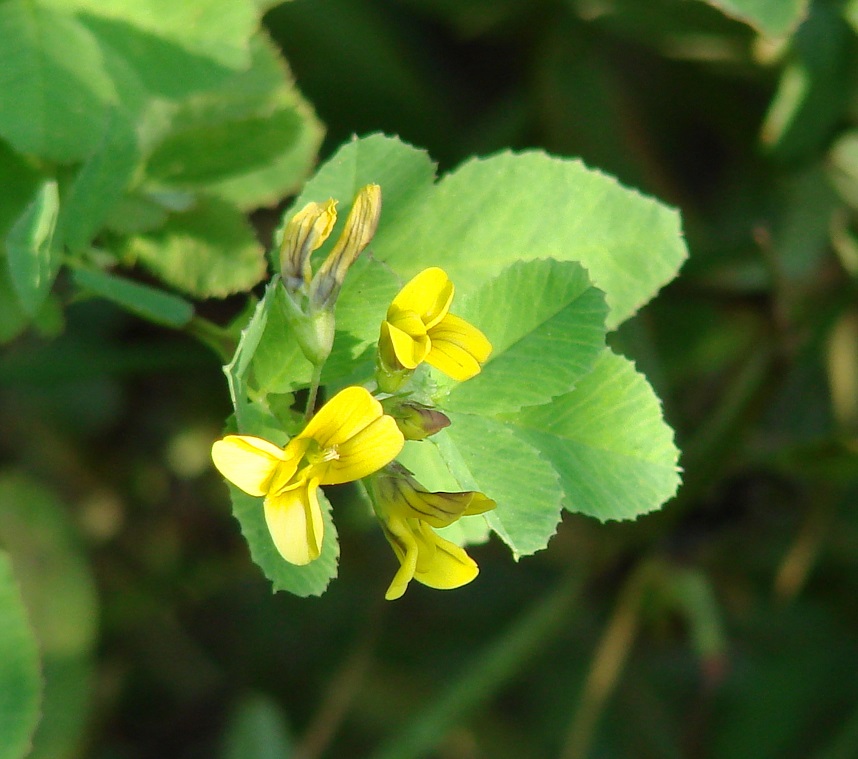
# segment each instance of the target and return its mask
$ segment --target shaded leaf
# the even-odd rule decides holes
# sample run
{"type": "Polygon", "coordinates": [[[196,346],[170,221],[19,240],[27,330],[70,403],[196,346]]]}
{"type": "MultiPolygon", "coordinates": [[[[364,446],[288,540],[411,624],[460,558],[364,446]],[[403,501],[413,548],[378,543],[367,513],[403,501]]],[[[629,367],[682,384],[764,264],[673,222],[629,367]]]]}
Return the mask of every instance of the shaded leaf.
{"type": "Polygon", "coordinates": [[[265,272],[264,250],[256,239],[253,229],[240,211],[232,205],[216,198],[203,198],[189,210],[172,215],[164,226],[155,232],[138,236],[129,240],[124,252],[136,259],[166,283],[186,293],[199,298],[222,297],[237,292],[247,290],[260,281],[265,272]]]}
{"type": "Polygon", "coordinates": [[[76,269],[73,275],[74,281],[81,289],[109,300],[128,311],[150,321],[172,327],[182,327],[190,321],[194,313],[192,305],[180,297],[152,287],[96,270],[76,269]]]}
{"type": "Polygon", "coordinates": [[[56,181],[46,180],[39,188],[31,202],[10,228],[5,241],[6,253],[12,282],[23,310],[31,316],[35,315],[45,301],[60,267],[61,251],[53,239],[59,210],[59,198],[56,181]]]}

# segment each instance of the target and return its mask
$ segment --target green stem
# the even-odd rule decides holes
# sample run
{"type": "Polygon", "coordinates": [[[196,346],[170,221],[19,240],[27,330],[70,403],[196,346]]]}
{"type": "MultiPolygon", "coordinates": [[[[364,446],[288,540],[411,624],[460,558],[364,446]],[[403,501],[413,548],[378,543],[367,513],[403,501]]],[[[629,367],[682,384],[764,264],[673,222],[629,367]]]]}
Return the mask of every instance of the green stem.
{"type": "Polygon", "coordinates": [[[186,333],[196,338],[205,345],[212,349],[225,364],[230,361],[237,348],[237,341],[231,332],[196,314],[184,328],[186,333]]]}
{"type": "Polygon", "coordinates": [[[304,418],[305,418],[305,423],[309,421],[313,415],[315,408],[318,392],[321,380],[322,364],[317,364],[314,368],[313,374],[310,385],[308,395],[304,418]]]}

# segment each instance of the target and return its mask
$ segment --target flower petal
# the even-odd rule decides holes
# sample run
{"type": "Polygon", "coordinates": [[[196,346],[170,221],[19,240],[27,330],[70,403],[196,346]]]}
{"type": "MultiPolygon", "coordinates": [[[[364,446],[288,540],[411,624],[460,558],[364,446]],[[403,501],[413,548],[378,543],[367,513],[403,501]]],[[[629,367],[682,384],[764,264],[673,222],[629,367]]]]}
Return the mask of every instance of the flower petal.
{"type": "Polygon", "coordinates": [[[383,410],[380,403],[363,387],[353,386],[344,389],[338,393],[325,404],[310,421],[304,430],[300,433],[299,438],[312,438],[324,449],[340,445],[358,433],[374,421],[383,416],[383,410]]]}
{"type": "Polygon", "coordinates": [[[321,510],[319,505],[317,491],[319,483],[314,479],[307,482],[301,481],[290,489],[279,494],[266,497],[264,505],[264,512],[267,525],[273,541],[279,553],[287,562],[297,565],[306,565],[320,556],[324,529],[321,510]]]}
{"type": "Polygon", "coordinates": [[[419,273],[402,288],[392,302],[391,308],[397,308],[407,311],[412,311],[418,314],[427,329],[435,325],[447,314],[454,295],[454,286],[445,272],[437,267],[431,267],[419,273]]]}
{"type": "Polygon", "coordinates": [[[432,542],[433,548],[431,561],[426,568],[419,559],[414,574],[414,579],[429,587],[437,589],[451,589],[460,587],[471,582],[479,573],[479,568],[463,549],[435,534],[427,524],[420,522],[419,533],[415,534],[421,554],[426,550],[425,544],[432,542]]]}
{"type": "Polygon", "coordinates": [[[459,382],[471,378],[480,372],[480,365],[486,361],[492,350],[491,344],[481,331],[460,317],[447,314],[441,322],[429,331],[432,347],[425,361],[459,382]]]}
{"type": "Polygon", "coordinates": [[[339,445],[337,449],[338,457],[317,467],[316,471],[321,484],[338,484],[352,481],[366,477],[391,462],[402,450],[404,443],[404,436],[392,417],[385,415],[370,424],[348,440],[339,445]]]}
{"type": "Polygon", "coordinates": [[[395,600],[403,595],[415,573],[418,556],[418,547],[414,535],[405,521],[395,517],[381,522],[383,531],[401,565],[394,577],[385,595],[385,600],[395,600]]]}
{"type": "Polygon", "coordinates": [[[383,322],[381,340],[388,341],[393,352],[399,364],[408,369],[414,369],[425,359],[431,348],[431,343],[423,323],[415,312],[395,310],[392,320],[383,322]]]}
{"type": "Polygon", "coordinates": [[[250,436],[228,435],[213,444],[211,454],[214,465],[225,478],[245,492],[254,496],[261,496],[267,493],[276,469],[284,461],[284,450],[261,438],[250,436]]]}

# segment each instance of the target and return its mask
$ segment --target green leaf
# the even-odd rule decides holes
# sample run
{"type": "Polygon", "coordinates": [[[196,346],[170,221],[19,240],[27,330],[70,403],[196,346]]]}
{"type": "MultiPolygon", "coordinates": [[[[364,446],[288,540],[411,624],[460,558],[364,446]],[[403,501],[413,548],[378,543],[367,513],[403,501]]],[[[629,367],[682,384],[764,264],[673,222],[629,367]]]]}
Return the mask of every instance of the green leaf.
{"type": "Polygon", "coordinates": [[[279,52],[266,36],[260,33],[252,41],[252,66],[226,80],[217,88],[192,95],[181,102],[169,116],[169,126],[148,160],[147,175],[159,183],[179,187],[198,187],[235,201],[244,209],[274,202],[296,187],[309,170],[322,135],[322,130],[312,111],[302,99],[279,52]]]}
{"type": "Polygon", "coordinates": [[[149,92],[170,97],[182,97],[193,91],[216,86],[235,72],[249,66],[249,40],[258,23],[259,15],[251,0],[188,0],[178,3],[167,0],[49,0],[54,4],[73,10],[104,44],[117,51],[134,70],[149,92]]]}
{"type": "Polygon", "coordinates": [[[292,752],[292,744],[286,720],[277,702],[270,698],[260,695],[253,695],[244,698],[238,703],[230,717],[223,740],[223,749],[220,753],[220,759],[289,759],[292,752]]]}
{"type": "Polygon", "coordinates": [[[455,490],[479,490],[496,501],[498,507],[482,517],[510,548],[516,558],[545,548],[560,519],[562,492],[558,476],[547,459],[539,451],[504,422],[486,417],[451,413],[452,426],[430,438],[458,484],[455,490]]]}
{"type": "Polygon", "coordinates": [[[710,4],[722,11],[727,15],[745,22],[764,34],[773,37],[785,36],[793,32],[806,15],[808,11],[809,0],[705,0],[710,4]]]}
{"type": "Polygon", "coordinates": [[[175,328],[183,327],[190,321],[194,313],[193,306],[182,298],[148,286],[96,270],[76,269],[73,275],[75,283],[82,289],[111,301],[126,310],[152,322],[175,328]]]}
{"type": "Polygon", "coordinates": [[[274,279],[266,288],[264,297],[256,306],[246,326],[242,329],[236,350],[230,363],[223,367],[226,374],[239,431],[249,430],[248,405],[248,383],[250,366],[266,328],[273,301],[277,291],[278,279],[274,279]]]}
{"type": "Polygon", "coordinates": [[[166,283],[186,293],[199,298],[220,297],[247,290],[260,281],[265,272],[265,257],[263,248],[256,239],[253,229],[239,210],[229,203],[216,198],[202,198],[190,210],[172,215],[164,226],[155,232],[135,237],[129,240],[123,252],[136,259],[166,283]]]}
{"type": "Polygon", "coordinates": [[[457,310],[455,299],[452,310],[483,330],[492,344],[492,354],[479,375],[455,387],[444,405],[451,410],[487,415],[543,403],[572,388],[577,380],[589,371],[604,346],[606,308],[603,293],[592,286],[584,269],[578,263],[538,260],[513,264],[479,290],[461,311],[457,310]]]}
{"type": "Polygon", "coordinates": [[[17,584],[13,575],[10,559],[5,553],[0,552],[0,759],[22,759],[28,754],[39,717],[39,708],[42,687],[37,646],[17,584]]]}
{"type": "Polygon", "coordinates": [[[631,519],[658,508],[675,493],[680,481],[677,465],[678,453],[673,440],[673,432],[663,419],[659,400],[644,377],[636,372],[632,362],[607,350],[600,357],[591,373],[581,380],[574,390],[542,406],[527,408],[508,418],[508,422],[549,460],[560,475],[565,494],[564,505],[570,511],[583,513],[604,520],[631,519]]]}
{"type": "Polygon", "coordinates": [[[321,556],[305,566],[294,565],[285,561],[276,549],[264,518],[263,499],[250,496],[230,485],[234,516],[239,522],[242,533],[249,545],[251,557],[272,583],[275,591],[285,590],[302,597],[321,595],[336,575],[339,552],[336,530],[331,515],[330,504],[322,491],[319,491],[319,501],[323,512],[324,532],[321,556]]]}
{"type": "Polygon", "coordinates": [[[346,144],[310,180],[294,207],[299,208],[308,201],[352,197],[359,187],[371,181],[381,184],[384,204],[379,228],[372,245],[373,257],[387,263],[404,281],[428,266],[444,267],[461,294],[471,294],[513,262],[545,258],[582,263],[594,285],[605,292],[610,311],[606,324],[611,330],[634,313],[674,276],[687,255],[676,211],[619,184],[615,179],[589,169],[578,161],[553,157],[534,151],[518,154],[507,152],[483,159],[473,159],[432,185],[431,165],[424,154],[391,138],[375,135],[346,144]]]}
{"type": "Polygon", "coordinates": [[[0,474],[0,540],[11,556],[42,656],[44,687],[41,721],[36,731],[29,759],[54,759],[79,755],[81,740],[86,730],[92,680],[92,655],[98,627],[98,599],[89,565],[73,525],[68,519],[66,509],[53,493],[27,477],[14,473],[0,474]]]}
{"type": "MultiPolygon", "coordinates": [[[[425,195],[431,188],[435,173],[435,166],[426,152],[390,137],[375,134],[361,139],[356,138],[339,149],[316,173],[306,184],[302,192],[283,216],[284,224],[299,209],[311,201],[323,202],[331,197],[347,207],[360,188],[369,183],[378,183],[382,190],[382,211],[377,233],[370,247],[373,256],[380,259],[378,243],[384,239],[392,228],[407,227],[415,208],[419,208],[425,195]]],[[[323,261],[342,228],[346,214],[342,215],[327,244],[315,253],[314,259],[317,263],[323,261]]],[[[274,266],[279,267],[279,261],[273,261],[274,266]]]]}
{"type": "Polygon", "coordinates": [[[46,159],[67,162],[83,159],[96,148],[109,110],[120,103],[115,83],[106,65],[104,52],[93,34],[74,17],[28,0],[7,0],[0,4],[0,47],[3,51],[4,64],[0,69],[0,92],[8,93],[0,101],[0,133],[18,152],[34,154],[46,159]]]}
{"type": "Polygon", "coordinates": [[[43,178],[27,163],[10,149],[4,142],[0,141],[0,185],[3,189],[2,200],[0,204],[0,239],[4,239],[10,227],[23,213],[35,194],[43,178]]]}
{"type": "Polygon", "coordinates": [[[46,180],[38,189],[33,199],[6,235],[5,246],[12,281],[24,311],[31,316],[35,315],[45,301],[60,267],[61,252],[53,240],[59,208],[59,199],[56,181],[46,180]]]}
{"type": "Polygon", "coordinates": [[[58,224],[58,238],[72,250],[80,250],[89,245],[121,198],[131,179],[139,159],[139,152],[135,135],[124,120],[115,115],[107,123],[101,142],[93,153],[82,166],[64,199],[58,224]]]}
{"type": "Polygon", "coordinates": [[[761,128],[761,142],[772,154],[781,160],[799,161],[816,155],[827,146],[847,108],[849,84],[852,80],[851,53],[852,31],[837,9],[818,3],[792,40],[786,64],[783,68],[779,83],[761,128]]]}
{"type": "Polygon", "coordinates": [[[284,300],[287,296],[279,278],[269,285],[269,291],[270,305],[267,310],[266,322],[251,358],[252,384],[254,395],[261,395],[286,393],[308,385],[311,379],[313,370],[312,365],[304,355],[284,314],[284,300]]]}

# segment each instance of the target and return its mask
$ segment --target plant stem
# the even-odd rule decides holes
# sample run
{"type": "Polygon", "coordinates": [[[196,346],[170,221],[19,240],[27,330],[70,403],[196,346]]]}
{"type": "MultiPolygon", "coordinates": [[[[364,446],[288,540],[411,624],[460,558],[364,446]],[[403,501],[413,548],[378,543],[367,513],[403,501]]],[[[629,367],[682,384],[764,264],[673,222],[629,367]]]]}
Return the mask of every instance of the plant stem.
{"type": "Polygon", "coordinates": [[[212,349],[224,363],[228,363],[237,349],[237,341],[231,332],[196,314],[184,328],[186,333],[196,338],[205,345],[212,349]]]}
{"type": "Polygon", "coordinates": [[[306,423],[310,420],[314,413],[321,377],[322,369],[322,365],[318,364],[314,368],[313,374],[309,388],[306,408],[304,417],[306,423]]]}

